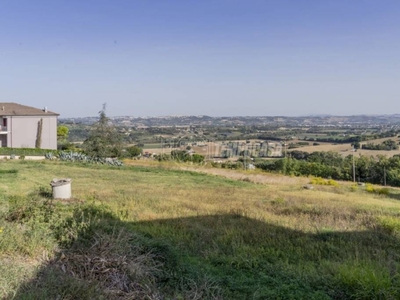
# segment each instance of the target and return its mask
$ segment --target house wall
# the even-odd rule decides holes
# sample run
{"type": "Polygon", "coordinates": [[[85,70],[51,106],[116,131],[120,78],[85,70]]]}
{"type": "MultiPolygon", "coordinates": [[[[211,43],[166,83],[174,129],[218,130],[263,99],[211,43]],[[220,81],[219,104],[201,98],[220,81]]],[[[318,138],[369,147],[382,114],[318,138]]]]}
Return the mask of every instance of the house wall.
{"type": "Polygon", "coordinates": [[[40,120],[43,119],[43,122],[41,138],[41,148],[46,149],[57,149],[57,116],[9,116],[8,119],[8,124],[7,128],[9,132],[7,142],[7,147],[20,148],[35,148],[38,130],[38,125],[40,120]]]}

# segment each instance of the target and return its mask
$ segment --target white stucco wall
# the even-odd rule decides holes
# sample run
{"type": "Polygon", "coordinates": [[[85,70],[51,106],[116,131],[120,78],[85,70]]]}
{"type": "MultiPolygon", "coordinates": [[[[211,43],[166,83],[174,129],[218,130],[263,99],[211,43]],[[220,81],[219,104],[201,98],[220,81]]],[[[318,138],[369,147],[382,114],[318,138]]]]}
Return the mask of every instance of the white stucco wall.
{"type": "Polygon", "coordinates": [[[46,149],[57,149],[57,116],[9,116],[8,119],[8,123],[7,130],[9,131],[7,145],[8,147],[19,148],[35,148],[36,138],[37,140],[38,124],[41,118],[43,120],[42,132],[41,139],[41,148],[46,149]]]}

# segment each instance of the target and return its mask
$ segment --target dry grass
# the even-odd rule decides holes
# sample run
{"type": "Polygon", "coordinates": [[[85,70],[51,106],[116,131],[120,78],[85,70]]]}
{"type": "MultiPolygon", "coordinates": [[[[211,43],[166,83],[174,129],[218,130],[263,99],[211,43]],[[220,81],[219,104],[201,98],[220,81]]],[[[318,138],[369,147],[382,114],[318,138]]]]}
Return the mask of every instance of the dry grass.
{"type": "Polygon", "coordinates": [[[29,280],[35,276],[38,269],[43,262],[42,260],[38,259],[33,259],[22,256],[15,255],[12,257],[8,256],[4,256],[0,257],[0,272],[3,276],[0,276],[0,298],[14,291],[18,290],[19,286],[24,282],[29,280]]]}
{"type": "Polygon", "coordinates": [[[268,174],[260,170],[235,170],[215,168],[208,164],[199,166],[199,165],[187,163],[188,164],[179,163],[172,161],[159,162],[151,159],[142,159],[140,160],[125,160],[125,164],[131,166],[152,167],[186,171],[190,171],[219,176],[235,180],[239,180],[262,184],[294,184],[294,185],[307,183],[308,179],[303,177],[292,177],[270,173],[268,174]]]}
{"type": "Polygon", "coordinates": [[[135,235],[124,230],[108,234],[96,232],[91,238],[87,247],[73,247],[61,253],[55,265],[59,267],[64,273],[78,279],[96,283],[103,288],[102,292],[107,295],[107,299],[161,299],[161,295],[157,290],[155,283],[155,277],[157,273],[161,272],[162,265],[155,259],[154,255],[141,248],[136,240],[135,235]]]}
{"type": "MultiPolygon", "coordinates": [[[[48,184],[53,177],[65,177],[74,179],[72,185],[74,198],[84,201],[107,204],[120,214],[124,220],[134,221],[173,218],[231,212],[240,210],[249,217],[258,219],[271,220],[276,219],[290,227],[314,228],[325,225],[330,226],[342,215],[354,214],[354,210],[372,209],[397,211],[400,207],[399,202],[386,197],[362,192],[350,192],[350,183],[340,183],[340,187],[317,187],[310,191],[302,188],[310,179],[302,177],[291,177],[262,173],[258,171],[239,171],[182,165],[171,163],[145,162],[140,160],[131,162],[137,166],[152,165],[151,171],[142,167],[137,171],[110,169],[87,170],[83,167],[58,163],[43,162],[38,165],[21,165],[18,180],[11,182],[0,182],[0,189],[3,193],[25,195],[37,187],[48,184]],[[279,205],[289,208],[305,206],[323,207],[330,212],[317,223],[305,214],[298,214],[295,221],[288,217],[276,213],[277,204],[271,203],[277,199],[283,199],[284,203],[279,205]],[[200,175],[183,175],[187,169],[200,175]],[[202,175],[203,172],[214,176],[202,175]],[[233,181],[227,181],[222,178],[228,178],[233,181]]],[[[359,221],[347,225],[348,230],[360,230],[359,221]]],[[[18,166],[18,162],[6,162],[12,166],[18,166]]],[[[341,230],[346,226],[338,224],[336,229],[341,230]]]]}
{"type": "MultiPolygon", "coordinates": [[[[339,144],[325,143],[321,142],[320,145],[314,146],[308,146],[297,148],[291,150],[298,150],[307,152],[311,153],[317,151],[330,151],[337,152],[344,156],[351,155],[352,153],[352,147],[350,143],[346,144],[339,144]]],[[[358,149],[355,155],[372,156],[381,155],[385,155],[391,157],[397,154],[400,154],[400,150],[383,151],[385,150],[370,150],[358,149]]],[[[385,141],[390,139],[395,140],[399,140],[396,138],[383,138],[381,139],[372,140],[361,142],[364,143],[372,143],[379,144],[385,141]]],[[[311,145],[314,142],[310,142],[311,145]]]]}
{"type": "MultiPolygon", "coordinates": [[[[396,255],[400,225],[395,221],[400,215],[400,202],[390,196],[399,194],[397,189],[391,189],[389,195],[370,194],[361,187],[352,188],[350,183],[339,182],[339,186],[314,186],[313,191],[302,188],[311,179],[268,174],[257,171],[237,171],[182,164],[138,160],[127,162],[130,166],[119,169],[108,167],[93,167],[54,162],[25,162],[7,161],[1,162],[1,168],[18,169],[18,175],[0,178],[0,190],[4,195],[25,196],[39,186],[47,186],[53,177],[72,178],[73,197],[80,201],[70,205],[78,208],[89,203],[95,206],[106,205],[119,221],[126,225],[126,231],[116,231],[94,234],[87,242],[87,248],[67,248],[54,265],[65,274],[91,282],[98,282],[104,294],[116,298],[138,298],[145,294],[157,299],[162,293],[156,283],[157,273],[165,267],[157,258],[166,248],[154,254],[138,246],[134,232],[152,239],[166,241],[175,249],[177,257],[188,269],[179,268],[173,271],[191,279],[183,283],[178,280],[177,286],[182,285],[179,294],[182,299],[207,299],[206,289],[214,290],[212,297],[217,299],[225,292],[231,298],[241,299],[261,295],[258,299],[280,296],[260,287],[264,286],[275,292],[286,291],[281,298],[290,297],[290,290],[284,290],[288,280],[292,280],[298,300],[312,294],[319,299],[315,291],[334,282],[349,295],[360,298],[360,290],[368,287],[374,279],[364,279],[363,270],[381,271],[390,274],[400,266],[400,261],[396,255]],[[198,272],[212,276],[213,280],[198,276],[198,272]],[[352,275],[361,286],[354,287],[352,275]],[[352,269],[361,271],[359,275],[350,273],[352,269]],[[310,290],[302,287],[310,283],[310,290]],[[262,282],[257,273],[265,277],[262,282]]],[[[394,296],[398,286],[390,275],[375,283],[382,290],[388,283],[394,296]]],[[[15,290],[9,274],[8,292],[15,290]]],[[[376,290],[367,291],[368,298],[376,294],[376,290]]],[[[31,258],[37,258],[32,250],[31,258]]],[[[34,275],[27,272],[25,278],[34,275]]]]}

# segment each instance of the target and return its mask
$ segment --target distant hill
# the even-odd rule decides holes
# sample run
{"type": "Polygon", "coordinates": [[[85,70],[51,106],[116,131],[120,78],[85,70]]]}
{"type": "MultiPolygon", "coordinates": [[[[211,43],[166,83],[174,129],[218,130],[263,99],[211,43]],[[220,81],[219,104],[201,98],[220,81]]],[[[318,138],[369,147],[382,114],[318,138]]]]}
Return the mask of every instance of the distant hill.
{"type": "MultiPolygon", "coordinates": [[[[378,125],[400,125],[400,114],[395,114],[391,115],[362,115],[346,116],[316,115],[295,117],[277,116],[234,116],[228,117],[194,116],[172,116],[144,117],[122,116],[110,117],[110,119],[115,125],[128,126],[196,126],[200,125],[207,126],[261,126],[265,125],[288,126],[341,126],[345,127],[348,126],[355,127],[353,126],[378,125]]],[[[98,117],[81,117],[79,118],[59,118],[60,123],[69,124],[91,124],[98,120],[98,117]]]]}

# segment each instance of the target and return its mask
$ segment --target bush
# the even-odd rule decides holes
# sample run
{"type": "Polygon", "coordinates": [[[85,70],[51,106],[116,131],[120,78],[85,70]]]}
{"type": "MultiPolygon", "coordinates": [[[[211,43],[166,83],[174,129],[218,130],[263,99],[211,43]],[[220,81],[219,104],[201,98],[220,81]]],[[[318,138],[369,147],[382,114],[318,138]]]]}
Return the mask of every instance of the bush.
{"type": "Polygon", "coordinates": [[[243,167],[243,163],[239,162],[226,161],[221,164],[221,168],[230,169],[242,169],[243,167]]]}
{"type": "Polygon", "coordinates": [[[374,193],[375,191],[375,189],[373,185],[369,183],[368,182],[365,186],[365,190],[370,193],[374,193]]]}
{"type": "Polygon", "coordinates": [[[172,160],[172,159],[171,155],[167,154],[160,154],[156,156],[156,158],[159,162],[164,161],[168,161],[172,160]]]}
{"type": "Polygon", "coordinates": [[[68,142],[62,142],[57,145],[57,149],[63,151],[68,150],[72,151],[70,150],[75,150],[76,148],[75,144],[68,142]]]}
{"type": "Polygon", "coordinates": [[[370,193],[375,193],[381,195],[388,195],[389,193],[389,189],[387,188],[379,188],[375,187],[371,184],[367,183],[365,187],[365,190],[370,193]]]}
{"type": "Polygon", "coordinates": [[[320,185],[324,185],[338,187],[339,185],[339,183],[334,180],[330,179],[324,179],[320,177],[313,177],[310,182],[311,184],[320,185]]]}
{"type": "Polygon", "coordinates": [[[195,163],[200,163],[204,162],[204,156],[203,156],[199,154],[193,154],[191,158],[191,161],[195,163]]]}
{"type": "Polygon", "coordinates": [[[170,153],[172,154],[161,154],[157,156],[157,160],[161,162],[162,161],[167,161],[172,160],[180,162],[187,162],[200,163],[204,162],[204,156],[203,156],[199,154],[194,154],[190,155],[187,151],[183,150],[175,150],[170,153]]]}
{"type": "Polygon", "coordinates": [[[139,156],[142,154],[142,149],[140,147],[136,146],[133,146],[126,148],[126,152],[127,156],[131,158],[139,156]]]}

